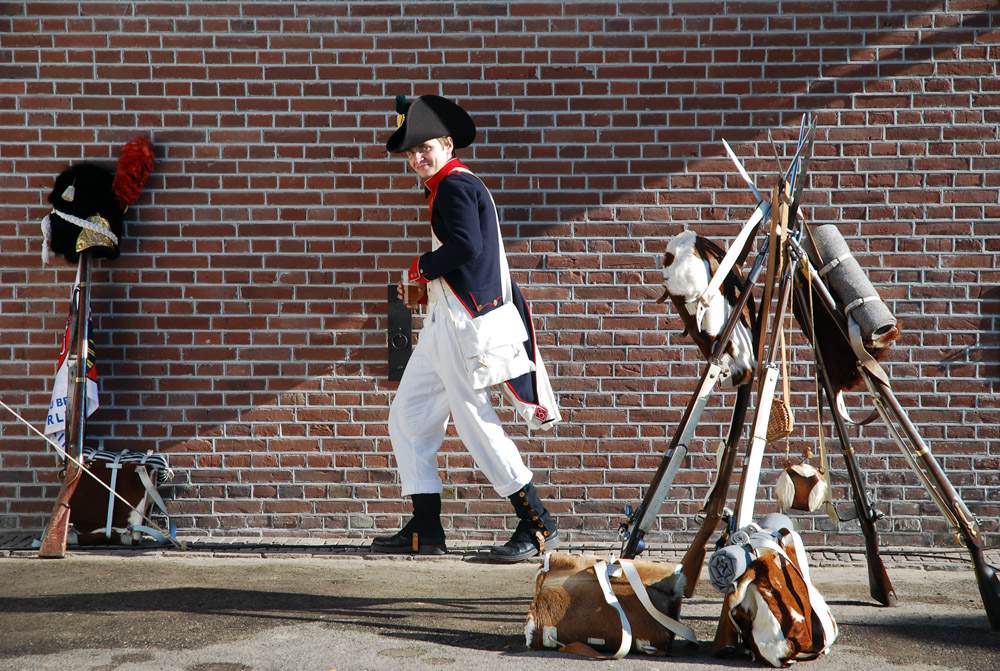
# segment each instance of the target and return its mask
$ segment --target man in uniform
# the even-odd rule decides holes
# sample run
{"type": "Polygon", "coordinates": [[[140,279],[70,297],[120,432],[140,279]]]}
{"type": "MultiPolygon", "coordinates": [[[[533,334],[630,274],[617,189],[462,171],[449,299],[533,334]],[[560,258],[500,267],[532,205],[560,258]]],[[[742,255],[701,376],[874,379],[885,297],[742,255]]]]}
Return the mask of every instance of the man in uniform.
{"type": "Polygon", "coordinates": [[[529,308],[510,274],[500,234],[497,210],[489,190],[454,154],[454,149],[467,147],[475,140],[476,128],[470,116],[460,106],[440,96],[424,95],[411,102],[397,97],[398,128],[385,145],[389,152],[404,153],[411,169],[423,180],[431,227],[431,250],[415,258],[408,272],[409,282],[422,286],[427,312],[420,338],[406,367],[390,409],[389,432],[405,496],[413,498],[413,517],[397,534],[375,538],[371,548],[377,552],[445,554],[445,535],[440,520],[442,482],[438,476],[436,456],[451,417],[458,435],[498,494],[509,498],[520,521],[510,541],[490,551],[492,560],[517,563],[558,543],[556,523],[540,499],[515,444],[506,436],[490,400],[490,387],[499,386],[531,429],[548,429],[561,419],[535,340],[529,308]]]}

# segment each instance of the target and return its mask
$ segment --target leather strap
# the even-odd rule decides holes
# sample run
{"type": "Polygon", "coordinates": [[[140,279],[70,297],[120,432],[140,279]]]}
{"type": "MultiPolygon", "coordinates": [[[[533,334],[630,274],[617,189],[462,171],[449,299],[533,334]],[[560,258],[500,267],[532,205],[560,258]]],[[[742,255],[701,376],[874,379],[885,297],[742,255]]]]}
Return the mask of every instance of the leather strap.
{"type": "Polygon", "coordinates": [[[823,267],[819,269],[818,273],[820,277],[824,277],[832,270],[838,266],[844,261],[852,257],[852,255],[848,252],[837,257],[826,263],[823,267]]]}
{"type": "MultiPolygon", "coordinates": [[[[783,401],[791,417],[790,385],[788,370],[785,335],[785,329],[786,317],[791,315],[780,315],[780,322],[774,326],[779,329],[778,342],[781,358],[781,373],[783,393],[783,401]]],[[[781,243],[779,251],[779,271],[783,271],[788,235],[788,203],[783,203],[779,209],[781,226],[779,234],[781,243]]],[[[793,290],[794,273],[790,273],[789,278],[789,283],[787,290],[789,296],[793,290]]]]}
{"type": "Polygon", "coordinates": [[[845,394],[844,390],[839,390],[836,395],[835,402],[838,415],[847,423],[852,425],[861,426],[869,424],[878,417],[878,411],[874,409],[864,418],[860,420],[856,420],[850,416],[845,400],[845,394]]]}
{"type": "MultiPolygon", "coordinates": [[[[781,323],[776,325],[778,329],[778,346],[780,350],[781,366],[782,398],[787,414],[789,421],[788,429],[791,430],[794,424],[794,419],[790,397],[790,382],[788,369],[787,352],[785,337],[785,324],[787,315],[783,315],[781,319],[781,323]]],[[[787,289],[790,294],[793,291],[794,273],[789,276],[789,285],[787,289]]],[[[788,461],[789,438],[786,434],[785,438],[786,454],[786,464],[788,461]]]]}

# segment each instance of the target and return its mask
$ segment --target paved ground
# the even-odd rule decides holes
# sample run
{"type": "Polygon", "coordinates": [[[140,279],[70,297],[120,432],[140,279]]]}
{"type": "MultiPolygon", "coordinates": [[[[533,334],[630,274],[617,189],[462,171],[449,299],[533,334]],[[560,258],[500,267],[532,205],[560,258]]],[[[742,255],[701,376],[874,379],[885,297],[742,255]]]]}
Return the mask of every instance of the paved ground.
{"type": "MultiPolygon", "coordinates": [[[[349,671],[357,669],[474,669],[595,670],[760,668],[744,658],[718,660],[710,656],[707,647],[678,647],[671,658],[630,658],[610,663],[524,649],[523,626],[537,565],[497,566],[476,561],[475,546],[442,559],[376,558],[347,543],[233,543],[192,543],[190,552],[99,550],[73,551],[66,560],[37,560],[28,550],[0,549],[0,669],[115,671],[165,669],[192,671],[349,671]]],[[[960,553],[908,550],[885,554],[901,605],[891,609],[875,607],[869,598],[862,555],[849,551],[814,551],[814,581],[831,604],[842,630],[830,656],[805,664],[816,671],[906,668],[993,671],[1000,665],[1000,632],[990,632],[971,569],[963,564],[960,553]]],[[[694,598],[685,601],[681,614],[704,641],[713,638],[722,598],[703,579],[694,598]]],[[[659,549],[664,559],[677,549],[659,549]]]]}

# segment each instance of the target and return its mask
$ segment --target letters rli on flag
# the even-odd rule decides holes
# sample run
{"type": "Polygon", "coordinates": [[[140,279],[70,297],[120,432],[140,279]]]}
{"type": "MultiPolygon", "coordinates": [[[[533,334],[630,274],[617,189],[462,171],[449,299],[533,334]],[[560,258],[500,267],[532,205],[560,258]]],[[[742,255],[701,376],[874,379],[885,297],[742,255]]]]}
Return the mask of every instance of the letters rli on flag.
{"type": "MultiPolygon", "coordinates": [[[[68,397],[68,378],[70,338],[71,324],[68,320],[64,336],[61,351],[59,355],[55,380],[46,421],[45,434],[65,449],[66,414],[69,406],[68,397]]],[[[88,418],[99,408],[97,373],[93,341],[88,338],[86,365],[86,414],[88,418]]],[[[79,286],[74,289],[74,302],[79,300],[79,286]]],[[[90,332],[88,313],[88,333],[90,332]]]]}

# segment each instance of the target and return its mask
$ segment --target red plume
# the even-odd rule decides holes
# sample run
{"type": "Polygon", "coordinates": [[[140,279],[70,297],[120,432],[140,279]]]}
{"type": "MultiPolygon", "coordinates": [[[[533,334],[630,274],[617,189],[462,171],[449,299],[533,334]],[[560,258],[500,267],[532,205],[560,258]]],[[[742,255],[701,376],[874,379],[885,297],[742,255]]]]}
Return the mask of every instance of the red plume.
{"type": "Polygon", "coordinates": [[[123,210],[138,200],[144,185],[153,169],[154,155],[152,146],[146,137],[140,136],[128,142],[121,150],[112,187],[116,197],[123,210]]]}

